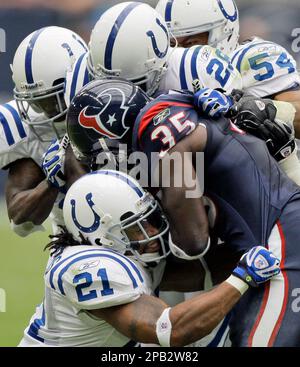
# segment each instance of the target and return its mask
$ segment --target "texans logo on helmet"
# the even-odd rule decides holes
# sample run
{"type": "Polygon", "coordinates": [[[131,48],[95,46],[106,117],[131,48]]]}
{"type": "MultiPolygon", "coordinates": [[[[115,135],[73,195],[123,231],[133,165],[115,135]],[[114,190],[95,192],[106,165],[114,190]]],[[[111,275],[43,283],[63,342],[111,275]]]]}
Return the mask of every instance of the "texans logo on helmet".
{"type": "Polygon", "coordinates": [[[107,102],[98,114],[90,115],[88,114],[89,106],[86,106],[80,113],[78,117],[79,124],[84,127],[92,129],[102,135],[111,139],[119,139],[123,137],[130,128],[125,126],[125,119],[129,106],[124,105],[126,100],[124,94],[121,89],[115,88],[109,88],[102,92],[98,97],[101,97],[102,100],[108,98],[107,102]],[[116,103],[112,103],[112,91],[115,98],[116,92],[120,94],[122,98],[120,98],[121,104],[119,101],[116,106],[116,103]]]}

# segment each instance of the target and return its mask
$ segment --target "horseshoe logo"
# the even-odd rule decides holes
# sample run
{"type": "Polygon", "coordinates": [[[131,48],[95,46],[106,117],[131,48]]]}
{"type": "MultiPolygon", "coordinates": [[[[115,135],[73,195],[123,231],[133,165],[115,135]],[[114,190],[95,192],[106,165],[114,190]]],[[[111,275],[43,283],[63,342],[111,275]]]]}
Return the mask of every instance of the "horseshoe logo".
{"type": "Polygon", "coordinates": [[[95,231],[99,228],[100,224],[100,217],[93,209],[94,203],[92,200],[92,193],[88,193],[85,198],[89,207],[90,207],[94,215],[94,221],[92,225],[88,227],[85,227],[80,224],[77,219],[76,214],[76,201],[73,199],[70,201],[72,209],[71,210],[72,218],[75,224],[78,228],[81,231],[85,233],[91,233],[95,231]]]}
{"type": "Polygon", "coordinates": [[[169,46],[169,36],[167,28],[164,26],[158,18],[156,18],[156,22],[163,30],[166,35],[167,39],[167,45],[165,51],[160,51],[157,44],[155,36],[153,32],[154,31],[149,31],[146,33],[148,37],[150,37],[155,54],[160,58],[164,58],[166,56],[169,46]]]}

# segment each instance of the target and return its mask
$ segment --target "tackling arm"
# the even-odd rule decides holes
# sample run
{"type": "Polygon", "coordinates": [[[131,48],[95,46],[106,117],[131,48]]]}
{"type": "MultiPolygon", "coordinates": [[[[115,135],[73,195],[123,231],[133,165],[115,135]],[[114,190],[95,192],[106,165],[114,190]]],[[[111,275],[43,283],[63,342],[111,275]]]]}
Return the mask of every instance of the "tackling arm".
{"type": "MultiPolygon", "coordinates": [[[[169,317],[172,325],[170,342],[170,346],[182,346],[187,345],[209,334],[218,324],[238,301],[242,294],[232,286],[224,282],[215,289],[211,291],[179,304],[171,308],[169,317]]],[[[164,310],[168,308],[168,305],[158,298],[146,295],[142,295],[139,299],[131,303],[120,306],[90,311],[94,315],[104,320],[110,324],[120,332],[131,339],[145,343],[154,343],[159,344],[158,338],[156,332],[156,324],[164,310]]]]}
{"type": "MultiPolygon", "coordinates": [[[[188,256],[181,256],[173,251],[176,256],[191,259],[201,257],[207,249],[209,245],[209,229],[208,220],[203,203],[201,198],[202,194],[196,184],[198,180],[197,174],[204,174],[204,172],[195,172],[191,155],[183,154],[186,152],[194,153],[191,149],[197,139],[197,146],[200,147],[199,152],[204,148],[206,141],[206,129],[200,126],[196,130],[178,143],[169,151],[169,155],[175,152],[181,156],[183,164],[180,168],[175,165],[171,165],[170,174],[170,187],[162,187],[162,206],[169,219],[171,236],[170,239],[176,247],[182,250],[188,256]],[[182,185],[176,188],[176,177],[179,171],[182,175],[182,185]],[[191,179],[190,175],[195,183],[193,187],[189,187],[186,183],[187,179],[191,179]],[[188,194],[192,192],[196,194],[194,198],[188,198],[188,194]]],[[[164,158],[167,159],[168,155],[164,158]]]]}
{"type": "Polygon", "coordinates": [[[82,176],[89,172],[90,170],[88,166],[81,163],[77,160],[73,152],[71,145],[69,145],[66,151],[65,162],[65,173],[67,189],[78,179],[82,176]]]}
{"type": "Polygon", "coordinates": [[[21,159],[9,165],[8,179],[6,185],[6,200],[9,218],[16,225],[31,221],[34,225],[40,225],[47,218],[51,211],[59,190],[54,187],[49,186],[41,169],[32,159],[21,159]]]}
{"type": "Polygon", "coordinates": [[[147,343],[158,343],[162,346],[185,346],[209,334],[219,323],[238,301],[247,290],[249,286],[255,287],[269,280],[280,273],[280,261],[270,252],[263,247],[257,246],[249,250],[241,259],[229,278],[214,289],[170,308],[160,299],[144,294],[134,301],[121,306],[111,307],[89,311],[96,316],[103,319],[124,335],[136,341],[147,343]],[[262,269],[261,264],[262,260],[266,266],[262,269]]]}

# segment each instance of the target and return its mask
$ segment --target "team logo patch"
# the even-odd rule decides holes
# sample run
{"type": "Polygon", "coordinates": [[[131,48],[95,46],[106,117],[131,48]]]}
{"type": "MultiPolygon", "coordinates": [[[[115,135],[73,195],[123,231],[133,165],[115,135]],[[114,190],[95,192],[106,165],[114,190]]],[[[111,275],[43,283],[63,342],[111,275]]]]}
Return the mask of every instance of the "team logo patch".
{"type": "Polygon", "coordinates": [[[256,100],[255,102],[257,106],[259,109],[259,110],[264,111],[266,106],[265,107],[265,103],[259,100],[256,100]]]}
{"type": "Polygon", "coordinates": [[[260,255],[255,259],[254,264],[257,269],[263,269],[267,267],[268,266],[268,262],[266,260],[263,256],[260,255]]]}
{"type": "Polygon", "coordinates": [[[170,117],[170,109],[166,108],[168,109],[166,109],[162,111],[157,115],[153,118],[154,127],[155,126],[156,126],[166,119],[169,115],[170,117]]]}
{"type": "Polygon", "coordinates": [[[82,264],[78,269],[79,272],[81,272],[87,269],[88,269],[98,266],[100,262],[99,260],[95,260],[93,261],[92,261],[82,264]]]}
{"type": "Polygon", "coordinates": [[[201,51],[201,52],[200,56],[202,60],[207,61],[208,61],[209,58],[212,52],[210,48],[208,47],[203,47],[201,51]]]}
{"type": "Polygon", "coordinates": [[[97,97],[101,97],[107,100],[106,104],[102,107],[100,112],[97,114],[89,114],[90,107],[86,106],[80,113],[78,117],[78,121],[81,126],[91,129],[108,138],[113,139],[120,139],[126,134],[130,127],[125,126],[125,120],[127,112],[129,107],[124,104],[126,100],[123,91],[117,88],[108,88],[97,97]],[[115,97],[116,93],[120,95],[121,104],[116,107],[112,105],[112,91],[115,97]]]}

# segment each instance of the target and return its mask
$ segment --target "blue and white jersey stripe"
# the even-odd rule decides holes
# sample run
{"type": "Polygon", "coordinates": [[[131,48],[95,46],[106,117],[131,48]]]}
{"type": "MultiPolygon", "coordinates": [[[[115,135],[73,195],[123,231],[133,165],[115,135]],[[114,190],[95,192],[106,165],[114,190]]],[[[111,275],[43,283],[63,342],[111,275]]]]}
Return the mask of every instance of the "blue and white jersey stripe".
{"type": "Polygon", "coordinates": [[[76,252],[76,253],[58,261],[52,268],[48,273],[48,281],[51,288],[65,295],[64,282],[64,276],[69,269],[75,264],[79,262],[84,260],[86,262],[93,260],[99,259],[101,264],[101,259],[108,259],[116,264],[123,269],[123,273],[127,275],[131,282],[133,288],[137,288],[141,283],[144,283],[144,278],[140,270],[132,260],[127,257],[120,254],[114,251],[106,249],[99,249],[95,248],[93,249],[88,249],[76,252]]]}
{"type": "Polygon", "coordinates": [[[209,46],[196,46],[189,48],[181,48],[173,49],[170,54],[167,71],[163,77],[158,90],[170,90],[174,89],[194,91],[192,82],[196,79],[200,80],[203,87],[210,88],[221,88],[230,93],[234,89],[240,89],[242,86],[241,74],[231,65],[229,58],[224,55],[219,51],[209,46]]]}
{"type": "Polygon", "coordinates": [[[14,100],[0,106],[0,131],[1,143],[0,152],[8,146],[12,146],[27,136],[26,128],[21,119],[14,100]]]}
{"type": "Polygon", "coordinates": [[[39,334],[41,327],[45,326],[46,317],[45,312],[45,308],[43,303],[42,303],[37,310],[37,314],[41,314],[41,316],[39,317],[37,316],[31,323],[28,328],[27,332],[29,336],[40,342],[44,343],[44,338],[42,338],[39,334]]]}

